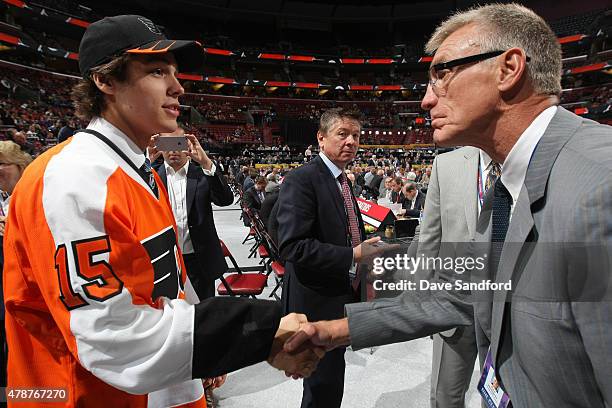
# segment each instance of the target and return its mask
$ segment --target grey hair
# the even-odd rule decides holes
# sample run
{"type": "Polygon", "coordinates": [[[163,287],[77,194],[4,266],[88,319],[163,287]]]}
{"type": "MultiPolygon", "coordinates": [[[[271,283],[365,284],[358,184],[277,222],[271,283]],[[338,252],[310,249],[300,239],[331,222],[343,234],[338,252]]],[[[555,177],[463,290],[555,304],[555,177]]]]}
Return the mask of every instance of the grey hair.
{"type": "Polygon", "coordinates": [[[319,130],[321,133],[326,134],[332,126],[336,120],[339,120],[343,118],[347,118],[352,119],[356,121],[361,124],[362,117],[362,113],[357,109],[352,107],[350,108],[337,107],[326,110],[320,117],[319,130]]]}
{"type": "Polygon", "coordinates": [[[404,186],[403,186],[406,191],[412,191],[417,189],[417,185],[416,183],[412,181],[409,181],[405,183],[404,186]]]}
{"type": "Polygon", "coordinates": [[[496,3],[474,8],[454,14],[438,26],[427,43],[425,49],[428,54],[434,54],[447,37],[462,27],[471,24],[475,24],[482,28],[477,38],[472,39],[480,46],[482,52],[486,52],[500,50],[504,51],[514,47],[522,48],[531,59],[526,68],[527,77],[538,94],[561,96],[561,80],[562,64],[561,47],[553,31],[545,21],[533,11],[517,3],[501,4],[496,3]]]}

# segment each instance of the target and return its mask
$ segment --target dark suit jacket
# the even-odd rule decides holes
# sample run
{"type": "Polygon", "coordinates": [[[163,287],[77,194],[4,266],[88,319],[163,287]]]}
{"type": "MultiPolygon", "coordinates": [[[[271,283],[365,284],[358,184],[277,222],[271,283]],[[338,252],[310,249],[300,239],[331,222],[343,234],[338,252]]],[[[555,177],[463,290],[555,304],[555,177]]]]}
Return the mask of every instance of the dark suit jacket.
{"type": "Polygon", "coordinates": [[[260,212],[260,216],[263,222],[266,227],[269,225],[269,221],[271,212],[277,201],[279,196],[279,191],[266,194],[264,201],[261,204],[260,212]]]}
{"type": "Polygon", "coordinates": [[[404,195],[404,200],[402,204],[402,208],[406,209],[406,215],[410,217],[420,217],[420,211],[424,209],[426,195],[420,191],[419,191],[415,199],[416,201],[414,207],[414,209],[410,209],[412,205],[412,201],[405,198],[404,195]]]}
{"type": "MultiPolygon", "coordinates": [[[[344,304],[357,300],[351,285],[348,272],[352,265],[353,255],[346,213],[341,194],[336,181],[321,158],[316,156],[312,161],[289,173],[282,184],[278,204],[278,235],[281,257],[285,262],[286,273],[283,290],[283,299],[285,312],[299,312],[307,314],[311,320],[330,319],[344,317],[344,304]]],[[[366,236],[356,200],[352,200],[357,211],[362,241],[366,236]]]]}
{"type": "Polygon", "coordinates": [[[381,183],[383,179],[383,176],[375,175],[372,179],[369,184],[369,187],[376,191],[378,191],[381,183]]]}
{"type": "Polygon", "coordinates": [[[278,238],[278,213],[279,203],[278,196],[270,212],[266,226],[269,234],[278,248],[279,243],[278,238]]]}
{"type": "MultiPolygon", "coordinates": [[[[206,266],[204,270],[207,279],[214,281],[227,271],[227,266],[219,242],[219,238],[215,227],[211,203],[221,206],[232,205],[234,196],[225,179],[218,168],[213,176],[206,176],[198,164],[191,162],[188,168],[186,191],[186,207],[188,211],[188,225],[190,236],[195,252],[201,264],[206,266]]],[[[157,170],[165,186],[167,185],[167,177],[165,165],[160,165],[157,170]]]]}
{"type": "Polygon", "coordinates": [[[397,204],[403,204],[405,200],[405,197],[401,191],[399,192],[392,191],[391,194],[391,202],[397,204]]]}
{"type": "Polygon", "coordinates": [[[255,184],[253,179],[249,176],[245,177],[242,184],[243,190],[244,191],[246,192],[249,189],[255,184]]]}
{"type": "Polygon", "coordinates": [[[255,186],[253,186],[244,192],[244,202],[247,207],[251,209],[256,211],[260,211],[262,203],[259,197],[258,192],[255,188],[255,186]]]}

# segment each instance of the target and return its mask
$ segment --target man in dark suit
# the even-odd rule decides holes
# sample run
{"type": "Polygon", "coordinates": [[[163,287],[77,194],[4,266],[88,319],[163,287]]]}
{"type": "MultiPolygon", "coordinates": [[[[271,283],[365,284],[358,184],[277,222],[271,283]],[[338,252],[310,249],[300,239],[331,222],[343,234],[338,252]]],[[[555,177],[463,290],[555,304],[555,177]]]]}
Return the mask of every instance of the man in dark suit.
{"type": "Polygon", "coordinates": [[[245,192],[251,188],[255,183],[256,178],[258,177],[258,173],[256,169],[252,168],[247,171],[247,172],[244,180],[242,185],[243,189],[244,193],[245,192]]]}
{"type": "Polygon", "coordinates": [[[156,169],[166,188],[177,225],[179,241],[189,278],[200,300],[215,296],[214,282],[228,270],[220,245],[214,222],[211,202],[221,207],[233,204],[233,194],[221,172],[207,155],[195,137],[191,138],[195,148],[189,153],[174,151],[162,152],[165,162],[156,169]]]}
{"type": "Polygon", "coordinates": [[[419,217],[421,212],[424,208],[426,195],[420,191],[417,187],[416,183],[412,182],[407,182],[402,189],[404,200],[402,204],[402,213],[409,217],[419,217]]]}
{"type": "MultiPolygon", "coordinates": [[[[306,314],[311,321],[344,317],[344,305],[358,300],[359,279],[355,273],[355,264],[362,259],[362,243],[365,233],[360,213],[344,169],[354,158],[358,148],[360,131],[359,112],[334,107],[322,114],[317,138],[320,146],[320,155],[304,165],[292,171],[286,176],[282,185],[278,203],[278,235],[281,257],[285,262],[286,274],[284,282],[282,299],[285,313],[300,311],[306,314]]],[[[326,354],[315,373],[305,381],[301,407],[339,407],[343,396],[345,364],[344,357],[345,348],[340,348],[326,354]]],[[[377,238],[364,242],[377,242],[377,238]]]]}
{"type": "Polygon", "coordinates": [[[402,193],[403,181],[401,177],[395,177],[391,182],[390,184],[391,188],[391,203],[396,204],[403,204],[404,200],[405,200],[404,196],[402,193]]]}
{"type": "Polygon", "coordinates": [[[261,205],[260,212],[260,216],[266,228],[269,224],[270,215],[278,199],[280,191],[280,184],[272,182],[268,182],[267,186],[265,188],[265,197],[261,205]]]}
{"type": "Polygon", "coordinates": [[[260,176],[255,179],[255,184],[244,192],[244,202],[246,206],[255,212],[259,212],[261,208],[262,203],[265,199],[266,195],[266,191],[267,181],[265,177],[260,176]]]}

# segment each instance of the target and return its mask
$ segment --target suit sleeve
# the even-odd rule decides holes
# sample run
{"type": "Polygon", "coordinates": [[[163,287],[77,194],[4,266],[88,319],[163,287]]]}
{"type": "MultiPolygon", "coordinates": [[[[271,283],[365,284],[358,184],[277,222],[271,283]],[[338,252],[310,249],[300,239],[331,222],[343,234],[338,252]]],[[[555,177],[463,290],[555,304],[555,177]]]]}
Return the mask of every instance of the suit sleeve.
{"type": "MultiPolygon", "coordinates": [[[[278,208],[278,236],[281,256],[283,260],[291,262],[298,266],[295,273],[306,271],[324,276],[339,275],[345,276],[352,264],[353,254],[352,248],[326,243],[314,238],[317,234],[318,223],[324,223],[325,220],[317,220],[317,206],[326,204],[318,202],[315,196],[314,187],[309,180],[304,177],[297,178],[290,174],[285,179],[281,187],[278,208]]],[[[330,200],[327,205],[333,205],[330,200]]]]}
{"type": "Polygon", "coordinates": [[[427,250],[433,256],[437,255],[442,236],[442,226],[440,196],[440,188],[438,176],[438,158],[436,158],[433,163],[430,183],[428,188],[428,192],[425,198],[425,202],[423,212],[423,218],[418,228],[418,234],[410,244],[408,252],[409,256],[415,257],[419,251],[427,250]]]}
{"type": "Polygon", "coordinates": [[[355,350],[362,348],[407,341],[444,331],[459,326],[467,326],[473,324],[473,311],[471,303],[459,293],[441,291],[437,292],[413,291],[406,291],[396,298],[382,299],[372,302],[357,303],[344,305],[348,319],[351,344],[355,350]]]}
{"type": "Polygon", "coordinates": [[[210,187],[211,197],[211,201],[215,204],[219,206],[227,206],[232,204],[234,200],[234,196],[221,171],[218,169],[213,176],[204,176],[206,177],[210,187]]]}
{"type": "Polygon", "coordinates": [[[255,197],[254,193],[251,188],[244,193],[244,200],[246,207],[251,209],[257,211],[261,208],[255,197]]]}
{"type": "MultiPolygon", "coordinates": [[[[473,310],[471,301],[465,294],[445,291],[432,292],[418,291],[406,291],[397,297],[388,299],[381,299],[373,302],[345,305],[349,323],[351,342],[354,348],[361,348],[406,341],[429,335],[464,325],[473,324],[473,310]]],[[[420,234],[417,241],[413,241],[408,250],[409,256],[415,256],[422,253],[433,257],[438,256],[442,236],[441,219],[440,188],[438,177],[438,163],[437,158],[434,163],[424,210],[420,234]]],[[[432,278],[433,272],[421,271],[422,278],[432,278]]]]}
{"type": "Polygon", "coordinates": [[[609,377],[612,352],[612,343],[610,333],[612,325],[612,260],[612,181],[609,176],[604,182],[594,188],[582,197],[571,220],[574,225],[573,232],[567,239],[571,242],[581,240],[585,243],[576,249],[576,244],[564,251],[569,265],[568,276],[568,288],[582,288],[581,293],[574,293],[571,304],[574,320],[591,365],[605,405],[612,406],[612,384],[609,377]]]}

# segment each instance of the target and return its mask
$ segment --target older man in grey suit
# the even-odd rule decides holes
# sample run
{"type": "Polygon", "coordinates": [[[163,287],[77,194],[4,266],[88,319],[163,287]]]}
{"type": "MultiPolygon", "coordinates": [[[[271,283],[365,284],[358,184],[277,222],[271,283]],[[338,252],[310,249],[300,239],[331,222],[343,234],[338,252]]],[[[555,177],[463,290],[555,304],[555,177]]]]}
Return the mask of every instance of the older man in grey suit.
{"type": "MultiPolygon", "coordinates": [[[[459,243],[469,241],[475,237],[477,220],[481,205],[481,198],[498,174],[496,165],[484,151],[473,147],[464,147],[457,150],[437,156],[433,164],[423,218],[418,239],[413,242],[408,251],[414,257],[422,250],[433,251],[433,256],[438,256],[440,243],[459,243]]],[[[432,368],[430,398],[431,408],[459,408],[465,406],[465,397],[474,368],[477,352],[477,348],[474,325],[457,327],[433,336],[432,368]]],[[[482,347],[485,356],[488,340],[484,335],[482,347]]]]}
{"type": "MultiPolygon", "coordinates": [[[[288,351],[307,339],[322,345],[350,344],[358,348],[412,339],[460,325],[473,324],[490,339],[488,382],[510,399],[513,407],[565,407],[604,408],[612,406],[612,382],[609,377],[612,366],[612,283],[612,128],[578,117],[559,106],[561,59],[560,47],[554,34],[543,20],[530,10],[515,4],[492,4],[456,14],[438,27],[427,45],[428,52],[435,52],[430,70],[430,84],[421,106],[431,111],[434,140],[443,145],[472,145],[482,148],[497,162],[502,163],[502,175],[486,195],[476,229],[476,241],[490,242],[490,261],[484,271],[494,283],[511,283],[512,289],[488,293],[490,300],[471,304],[462,293],[445,290],[432,293],[407,291],[397,298],[346,306],[348,318],[305,326],[285,346],[288,351]]],[[[488,406],[500,406],[494,402],[485,399],[488,406]]]]}

